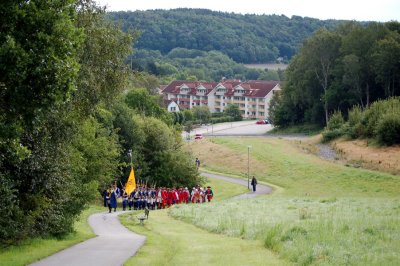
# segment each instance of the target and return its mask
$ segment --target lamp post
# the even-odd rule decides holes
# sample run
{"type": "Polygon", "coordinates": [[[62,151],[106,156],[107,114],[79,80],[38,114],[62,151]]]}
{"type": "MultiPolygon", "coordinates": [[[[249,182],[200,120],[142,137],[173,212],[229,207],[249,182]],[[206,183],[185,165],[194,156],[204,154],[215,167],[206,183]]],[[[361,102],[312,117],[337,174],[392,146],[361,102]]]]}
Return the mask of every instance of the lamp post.
{"type": "Polygon", "coordinates": [[[248,172],[247,170],[248,184],[248,188],[250,191],[250,187],[249,174],[249,154],[251,146],[247,146],[248,150],[248,164],[247,162],[248,170],[247,168],[248,172]]]}

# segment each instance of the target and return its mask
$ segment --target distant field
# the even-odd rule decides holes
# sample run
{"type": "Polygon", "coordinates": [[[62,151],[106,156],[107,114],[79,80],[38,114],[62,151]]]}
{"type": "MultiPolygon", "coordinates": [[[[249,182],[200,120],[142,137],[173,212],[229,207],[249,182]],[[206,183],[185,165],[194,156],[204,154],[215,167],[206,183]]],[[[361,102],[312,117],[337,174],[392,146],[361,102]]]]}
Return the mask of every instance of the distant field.
{"type": "Polygon", "coordinates": [[[255,69],[261,69],[278,70],[278,69],[285,70],[288,66],[288,64],[278,64],[272,63],[270,64],[244,64],[245,67],[255,69]]]}

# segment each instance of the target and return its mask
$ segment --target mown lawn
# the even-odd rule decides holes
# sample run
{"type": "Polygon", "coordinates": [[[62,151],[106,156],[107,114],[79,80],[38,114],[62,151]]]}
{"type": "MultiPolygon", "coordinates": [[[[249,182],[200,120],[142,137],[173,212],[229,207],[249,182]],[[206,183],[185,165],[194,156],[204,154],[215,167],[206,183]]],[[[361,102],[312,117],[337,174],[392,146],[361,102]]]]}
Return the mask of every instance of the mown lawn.
{"type": "MultiPolygon", "coordinates": [[[[215,138],[212,143],[203,144],[196,155],[203,159],[205,169],[221,172],[227,172],[240,176],[247,170],[247,147],[251,145],[251,174],[255,174],[259,180],[276,184],[283,188],[281,192],[270,196],[247,200],[224,201],[213,205],[194,206],[179,206],[170,212],[174,217],[190,222],[208,231],[233,236],[262,241],[266,249],[278,252],[280,258],[299,265],[400,265],[400,177],[382,173],[347,167],[322,160],[312,155],[303,153],[284,139],[228,138],[215,138]],[[222,153],[225,158],[237,158],[235,162],[217,159],[222,153]],[[212,152],[207,154],[209,148],[212,152]]],[[[192,151],[197,148],[192,146],[192,151]]]]}
{"type": "Polygon", "coordinates": [[[26,265],[46,257],[80,242],[84,241],[95,236],[90,227],[87,221],[89,215],[104,210],[104,208],[92,205],[88,209],[84,210],[79,219],[75,224],[75,231],[61,239],[53,238],[36,238],[27,240],[21,243],[17,246],[13,246],[0,250],[0,266],[9,266],[26,265]]]}

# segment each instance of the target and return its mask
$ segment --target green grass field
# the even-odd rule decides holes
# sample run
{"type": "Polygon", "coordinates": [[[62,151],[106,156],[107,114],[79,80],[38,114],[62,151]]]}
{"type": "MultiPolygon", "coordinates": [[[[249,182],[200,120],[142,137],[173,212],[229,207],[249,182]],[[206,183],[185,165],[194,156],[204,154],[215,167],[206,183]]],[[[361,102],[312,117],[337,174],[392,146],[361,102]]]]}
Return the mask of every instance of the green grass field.
{"type": "MultiPolygon", "coordinates": [[[[150,212],[149,220],[146,221],[144,226],[139,226],[136,216],[143,212],[129,213],[125,214],[120,217],[120,221],[131,230],[147,237],[146,243],[139,251],[136,255],[126,262],[126,265],[225,265],[272,265],[286,265],[285,261],[279,259],[275,253],[264,249],[263,243],[257,240],[246,240],[239,238],[224,236],[208,232],[188,223],[174,219],[167,214],[178,206],[175,206],[170,209],[150,212]]],[[[217,180],[211,179],[206,183],[212,186],[215,196],[212,203],[196,204],[192,210],[196,212],[198,208],[205,206],[213,206],[222,200],[247,192],[247,188],[237,185],[217,180]]]]}
{"type": "MultiPolygon", "coordinates": [[[[260,181],[270,182],[281,187],[282,191],[273,195],[249,200],[228,200],[210,205],[194,206],[179,206],[170,211],[174,217],[191,223],[210,232],[249,239],[260,240],[268,250],[277,251],[281,258],[289,262],[300,265],[400,265],[400,177],[382,173],[347,167],[322,160],[312,155],[305,154],[285,140],[279,139],[231,138],[215,138],[214,144],[222,145],[225,157],[227,153],[226,148],[230,149],[232,153],[246,153],[248,144],[252,146],[251,150],[252,162],[257,165],[251,173],[256,175],[260,181]]],[[[209,161],[206,166],[209,170],[230,173],[243,176],[240,168],[232,167],[230,162],[215,164],[209,161]]],[[[214,156],[218,156],[218,150],[213,146],[214,156]]]]}
{"type": "Polygon", "coordinates": [[[72,233],[61,239],[53,238],[37,238],[24,241],[17,246],[13,246],[0,250],[0,266],[11,266],[26,265],[46,257],[80,242],[84,241],[95,236],[87,222],[88,216],[91,214],[104,210],[105,209],[97,206],[90,206],[90,208],[86,209],[81,215],[79,219],[75,224],[75,232],[72,233]]]}

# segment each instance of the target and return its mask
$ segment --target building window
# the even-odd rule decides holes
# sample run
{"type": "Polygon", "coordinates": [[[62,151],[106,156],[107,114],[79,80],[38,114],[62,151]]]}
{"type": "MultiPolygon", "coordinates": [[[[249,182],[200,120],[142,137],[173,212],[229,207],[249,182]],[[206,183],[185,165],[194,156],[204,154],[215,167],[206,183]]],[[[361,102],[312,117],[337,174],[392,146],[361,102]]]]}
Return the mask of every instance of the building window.
{"type": "Polygon", "coordinates": [[[223,103],[223,106],[225,106],[225,103],[223,103]]]}
{"type": "Polygon", "coordinates": [[[192,105],[195,105],[195,103],[192,103],[192,105]]]}
{"type": "Polygon", "coordinates": [[[264,116],[264,112],[259,112],[260,116],[264,116]]]}
{"type": "Polygon", "coordinates": [[[171,111],[176,111],[176,107],[171,107],[171,111]]]}
{"type": "Polygon", "coordinates": [[[225,97],[222,98],[225,99],[225,97]]]}

